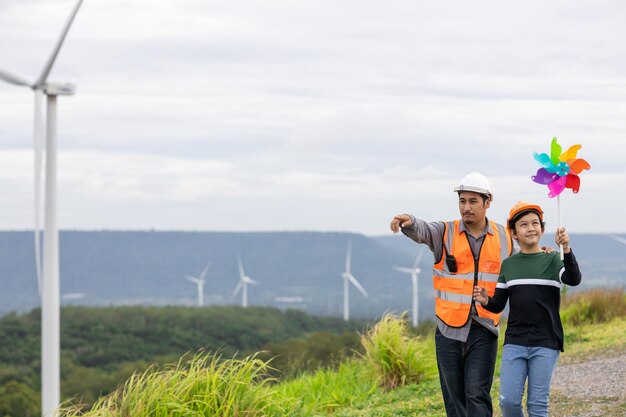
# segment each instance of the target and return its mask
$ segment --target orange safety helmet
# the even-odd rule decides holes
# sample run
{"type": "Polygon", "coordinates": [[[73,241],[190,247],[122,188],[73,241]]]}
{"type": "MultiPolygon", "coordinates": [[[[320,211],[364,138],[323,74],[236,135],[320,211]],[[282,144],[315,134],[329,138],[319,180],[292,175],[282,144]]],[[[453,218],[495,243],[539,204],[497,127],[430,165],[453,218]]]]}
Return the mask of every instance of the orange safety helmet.
{"type": "Polygon", "coordinates": [[[507,228],[510,230],[514,230],[514,225],[516,220],[520,217],[519,215],[524,212],[529,211],[537,213],[540,221],[543,226],[543,211],[539,205],[534,204],[527,201],[517,201],[513,207],[511,208],[507,222],[507,228]]]}

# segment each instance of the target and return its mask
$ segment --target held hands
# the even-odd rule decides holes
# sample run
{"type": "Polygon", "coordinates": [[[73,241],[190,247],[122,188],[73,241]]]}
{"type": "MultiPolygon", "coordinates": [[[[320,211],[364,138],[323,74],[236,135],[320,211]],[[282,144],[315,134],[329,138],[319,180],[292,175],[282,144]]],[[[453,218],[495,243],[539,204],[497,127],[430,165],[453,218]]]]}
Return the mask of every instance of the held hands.
{"type": "Polygon", "coordinates": [[[476,286],[474,288],[473,295],[473,299],[478,302],[482,305],[484,306],[488,304],[488,295],[487,291],[484,287],[476,286]]]}
{"type": "Polygon", "coordinates": [[[561,227],[557,229],[555,236],[555,243],[558,245],[562,245],[564,254],[565,253],[570,253],[571,250],[569,246],[569,236],[565,229],[566,228],[561,227]]]}
{"type": "Polygon", "coordinates": [[[403,228],[412,226],[413,222],[411,216],[404,214],[399,214],[394,217],[391,222],[390,227],[392,232],[397,234],[400,230],[400,228],[403,228]]]}

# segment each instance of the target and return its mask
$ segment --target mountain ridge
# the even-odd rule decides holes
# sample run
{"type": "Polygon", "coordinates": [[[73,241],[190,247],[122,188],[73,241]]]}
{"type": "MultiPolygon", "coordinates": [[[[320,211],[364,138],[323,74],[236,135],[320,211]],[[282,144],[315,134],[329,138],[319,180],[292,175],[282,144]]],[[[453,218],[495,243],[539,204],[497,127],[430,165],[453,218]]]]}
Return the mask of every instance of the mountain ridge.
{"type": "MultiPolygon", "coordinates": [[[[240,298],[232,299],[232,293],[238,281],[237,254],[241,254],[246,274],[261,284],[249,287],[249,304],[284,308],[298,308],[312,314],[338,316],[342,314],[343,287],[341,274],[344,270],[348,242],[352,243],[352,272],[370,294],[366,300],[354,287],[350,288],[351,318],[371,318],[380,316],[387,311],[403,312],[411,309],[411,285],[407,275],[393,270],[393,266],[412,266],[420,246],[402,235],[368,236],[345,232],[220,232],[166,231],[67,231],[60,231],[60,267],[62,303],[99,306],[137,304],[150,305],[194,305],[197,299],[196,286],[185,279],[185,275],[197,276],[208,262],[212,263],[206,277],[205,290],[205,305],[220,304],[240,304],[240,298]]],[[[0,315],[12,311],[23,312],[39,305],[39,299],[34,264],[33,233],[28,231],[0,231],[0,315]]],[[[626,246],[602,234],[572,234],[572,246],[583,271],[583,287],[626,285],[626,267],[622,260],[626,246]]],[[[432,287],[430,273],[433,258],[427,253],[420,263],[420,319],[433,318],[432,287]]],[[[547,234],[541,242],[549,245],[553,238],[547,234]]]]}

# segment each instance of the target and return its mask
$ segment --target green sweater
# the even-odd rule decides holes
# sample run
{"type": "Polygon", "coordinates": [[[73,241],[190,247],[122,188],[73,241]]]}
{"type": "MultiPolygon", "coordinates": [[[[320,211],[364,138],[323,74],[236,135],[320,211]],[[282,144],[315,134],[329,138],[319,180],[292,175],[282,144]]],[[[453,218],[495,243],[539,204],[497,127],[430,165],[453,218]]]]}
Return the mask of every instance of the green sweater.
{"type": "Polygon", "coordinates": [[[581,274],[576,260],[572,252],[564,255],[564,261],[560,261],[560,254],[556,252],[547,253],[541,252],[532,254],[518,253],[504,260],[501,267],[500,274],[494,297],[490,297],[485,308],[493,312],[501,312],[509,300],[510,308],[504,343],[532,347],[544,347],[563,351],[563,329],[559,313],[560,301],[560,288],[562,284],[577,286],[581,280],[581,274]]]}

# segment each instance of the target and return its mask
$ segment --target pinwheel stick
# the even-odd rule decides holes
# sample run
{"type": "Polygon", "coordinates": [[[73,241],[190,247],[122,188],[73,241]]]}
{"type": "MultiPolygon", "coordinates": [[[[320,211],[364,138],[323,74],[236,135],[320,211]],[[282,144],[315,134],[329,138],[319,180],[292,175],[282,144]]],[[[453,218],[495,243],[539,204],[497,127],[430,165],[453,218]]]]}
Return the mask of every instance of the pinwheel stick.
{"type": "MultiPolygon", "coordinates": [[[[558,225],[559,229],[561,228],[562,224],[561,218],[560,199],[560,195],[557,195],[557,201],[558,221],[558,225]]],[[[559,244],[560,250],[560,259],[563,260],[564,260],[564,253],[563,244],[561,243],[559,244]]]]}

